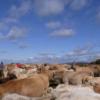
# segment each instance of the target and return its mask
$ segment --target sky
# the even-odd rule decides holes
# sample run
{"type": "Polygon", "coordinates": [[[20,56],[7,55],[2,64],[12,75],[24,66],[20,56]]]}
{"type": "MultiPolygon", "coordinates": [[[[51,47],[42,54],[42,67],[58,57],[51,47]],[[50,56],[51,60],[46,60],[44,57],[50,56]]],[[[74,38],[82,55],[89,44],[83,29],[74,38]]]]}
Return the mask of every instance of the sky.
{"type": "Polygon", "coordinates": [[[75,61],[92,61],[92,60],[100,58],[100,0],[0,0],[0,61],[4,61],[6,63],[16,62],[27,63],[65,63],[75,61]]]}

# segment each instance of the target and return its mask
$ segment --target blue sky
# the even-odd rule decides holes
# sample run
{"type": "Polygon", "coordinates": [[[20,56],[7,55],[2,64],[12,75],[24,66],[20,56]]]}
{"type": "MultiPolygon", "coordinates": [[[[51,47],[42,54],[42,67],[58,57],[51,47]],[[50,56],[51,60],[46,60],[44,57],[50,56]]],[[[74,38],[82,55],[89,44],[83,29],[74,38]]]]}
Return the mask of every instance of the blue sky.
{"type": "Polygon", "coordinates": [[[7,62],[27,62],[42,63],[46,62],[51,63],[60,63],[74,61],[84,61],[88,60],[88,61],[92,60],[96,58],[100,58],[100,5],[100,0],[0,0],[0,60],[2,60],[6,63],[7,62]]]}

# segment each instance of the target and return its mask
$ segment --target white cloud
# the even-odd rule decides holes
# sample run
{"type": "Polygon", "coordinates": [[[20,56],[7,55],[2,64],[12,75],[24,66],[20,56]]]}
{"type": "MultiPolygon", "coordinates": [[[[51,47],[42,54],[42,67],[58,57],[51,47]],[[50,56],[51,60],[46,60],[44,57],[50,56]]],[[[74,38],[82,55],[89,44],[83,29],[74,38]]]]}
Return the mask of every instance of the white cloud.
{"type": "Polygon", "coordinates": [[[77,49],[73,51],[73,55],[74,54],[78,56],[87,55],[89,53],[90,53],[87,48],[77,48],[77,49]]]}
{"type": "Polygon", "coordinates": [[[48,22],[46,25],[46,27],[50,28],[51,29],[55,29],[61,27],[61,23],[58,21],[50,21],[52,22],[48,22]]]}
{"type": "Polygon", "coordinates": [[[72,2],[70,4],[70,8],[74,10],[79,10],[87,6],[90,2],[90,0],[72,0],[72,2]]]}
{"type": "Polygon", "coordinates": [[[74,35],[75,31],[74,33],[73,29],[67,29],[64,28],[56,30],[50,34],[53,36],[57,36],[68,37],[74,35]]]}
{"type": "Polygon", "coordinates": [[[13,62],[28,63],[63,63],[78,62],[82,62],[86,61],[87,62],[91,62],[92,60],[99,59],[100,57],[100,51],[98,52],[94,51],[96,50],[91,49],[90,50],[91,46],[89,48],[85,48],[88,46],[83,46],[85,47],[75,49],[71,51],[66,53],[67,54],[63,53],[62,55],[58,55],[54,53],[40,53],[34,57],[32,57],[20,59],[19,58],[12,60],[13,62]]]}
{"type": "Polygon", "coordinates": [[[18,39],[24,37],[26,33],[26,29],[25,28],[13,27],[12,27],[10,31],[8,33],[6,37],[8,39],[13,40],[18,39]]]}
{"type": "Polygon", "coordinates": [[[100,20],[100,12],[98,12],[98,17],[100,20]]]}
{"type": "Polygon", "coordinates": [[[34,7],[37,14],[43,16],[52,15],[56,15],[61,13],[65,10],[66,6],[69,10],[69,8],[73,10],[80,10],[85,7],[91,3],[92,2],[89,2],[93,0],[34,0],[34,7]]]}
{"type": "Polygon", "coordinates": [[[0,32],[1,30],[0,36],[0,40],[5,40],[6,39],[10,40],[14,40],[24,37],[27,31],[28,30],[23,27],[20,27],[21,26],[19,22],[18,24],[19,19],[29,13],[32,8],[32,1],[30,0],[22,0],[18,5],[14,5],[10,7],[12,8],[8,9],[8,14],[5,18],[4,17],[0,23],[0,32]],[[18,27],[15,25],[19,25],[19,27],[18,27]]]}
{"type": "Polygon", "coordinates": [[[29,47],[29,45],[25,43],[21,43],[17,46],[21,49],[25,49],[29,47]]]}
{"type": "Polygon", "coordinates": [[[0,39],[5,40],[3,39],[14,40],[19,39],[24,37],[26,34],[27,30],[24,28],[14,26],[7,32],[9,33],[5,34],[1,33],[0,35],[0,39]]]}
{"type": "Polygon", "coordinates": [[[98,20],[100,20],[100,7],[97,12],[97,16],[96,14],[98,20]]]}
{"type": "Polygon", "coordinates": [[[93,44],[87,43],[85,46],[81,47],[76,47],[73,51],[68,53],[67,55],[73,56],[77,55],[75,56],[82,56],[90,54],[92,54],[92,49],[93,51],[94,45],[93,44]]]}
{"type": "Polygon", "coordinates": [[[96,55],[96,59],[100,59],[100,52],[96,55]]]}
{"type": "Polygon", "coordinates": [[[59,63],[59,57],[58,56],[46,54],[47,55],[39,55],[35,57],[32,58],[32,61],[35,63],[59,63]]]}
{"type": "Polygon", "coordinates": [[[7,20],[8,19],[14,21],[19,18],[25,15],[32,9],[32,5],[30,4],[32,4],[30,0],[25,1],[27,0],[25,0],[21,2],[19,6],[14,5],[10,8],[8,16],[7,20]]]}
{"type": "Polygon", "coordinates": [[[77,62],[83,62],[81,61],[85,62],[83,61],[89,62],[97,58],[98,57],[99,59],[100,55],[100,52],[92,51],[88,49],[90,48],[86,48],[85,47],[81,48],[78,48],[69,52],[68,52],[65,54],[59,56],[56,54],[55,56],[55,53],[53,54],[46,53],[45,55],[45,53],[41,55],[42,54],[35,56],[37,57],[34,57],[30,58],[33,63],[62,63],[77,62]]]}
{"type": "Polygon", "coordinates": [[[35,8],[37,13],[40,15],[44,16],[54,14],[54,15],[57,14],[61,13],[64,9],[64,5],[65,5],[63,1],[65,0],[35,0],[34,4],[35,2],[35,8]]]}
{"type": "Polygon", "coordinates": [[[5,25],[3,22],[0,22],[0,29],[2,29],[5,25]]]}

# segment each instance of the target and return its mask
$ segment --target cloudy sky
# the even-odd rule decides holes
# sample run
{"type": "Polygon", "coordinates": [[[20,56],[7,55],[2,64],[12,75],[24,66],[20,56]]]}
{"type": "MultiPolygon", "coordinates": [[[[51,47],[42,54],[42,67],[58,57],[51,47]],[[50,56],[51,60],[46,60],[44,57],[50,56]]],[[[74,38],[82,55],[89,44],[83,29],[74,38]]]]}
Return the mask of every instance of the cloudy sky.
{"type": "Polygon", "coordinates": [[[84,61],[88,60],[89,61],[100,57],[100,0],[0,0],[0,60],[2,60],[6,62],[18,61],[23,62],[29,62],[42,63],[46,62],[55,63],[61,63],[73,61],[84,61]]]}

